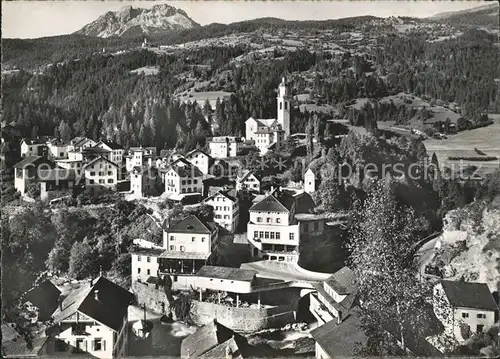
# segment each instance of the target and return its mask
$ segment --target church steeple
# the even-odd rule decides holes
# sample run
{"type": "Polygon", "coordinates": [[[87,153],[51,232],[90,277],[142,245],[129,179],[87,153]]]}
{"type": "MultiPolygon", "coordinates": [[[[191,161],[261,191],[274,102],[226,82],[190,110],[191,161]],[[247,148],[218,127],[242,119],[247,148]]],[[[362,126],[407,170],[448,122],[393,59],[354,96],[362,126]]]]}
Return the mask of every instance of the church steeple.
{"type": "Polygon", "coordinates": [[[281,82],[278,88],[277,107],[277,120],[280,125],[285,133],[285,138],[288,138],[290,135],[290,102],[287,90],[285,77],[283,77],[281,82]]]}

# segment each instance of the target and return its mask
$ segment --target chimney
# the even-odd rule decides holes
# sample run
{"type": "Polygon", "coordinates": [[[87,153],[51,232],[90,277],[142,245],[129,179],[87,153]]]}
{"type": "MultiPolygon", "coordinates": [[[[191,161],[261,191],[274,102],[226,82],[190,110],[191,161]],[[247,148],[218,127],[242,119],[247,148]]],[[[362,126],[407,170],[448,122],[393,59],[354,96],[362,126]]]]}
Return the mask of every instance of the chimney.
{"type": "Polygon", "coordinates": [[[337,322],[337,324],[341,324],[342,320],[342,312],[340,311],[338,311],[337,322]]]}
{"type": "Polygon", "coordinates": [[[99,290],[94,290],[94,297],[96,301],[99,301],[99,290]]]}
{"type": "Polygon", "coordinates": [[[93,278],[91,278],[90,281],[90,287],[92,287],[94,283],[93,282],[93,278]]]}
{"type": "Polygon", "coordinates": [[[63,304],[62,306],[63,300],[61,296],[58,297],[59,310],[62,311],[63,309],[63,304]]]}
{"type": "Polygon", "coordinates": [[[270,193],[272,194],[274,191],[274,186],[271,186],[271,190],[270,193]]]}

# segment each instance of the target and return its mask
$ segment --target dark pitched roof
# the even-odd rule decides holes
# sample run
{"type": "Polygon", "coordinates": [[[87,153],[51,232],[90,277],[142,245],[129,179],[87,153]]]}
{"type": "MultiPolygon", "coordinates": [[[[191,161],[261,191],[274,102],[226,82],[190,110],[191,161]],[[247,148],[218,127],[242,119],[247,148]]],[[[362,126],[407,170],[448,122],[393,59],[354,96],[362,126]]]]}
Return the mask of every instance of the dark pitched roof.
{"type": "Polygon", "coordinates": [[[338,311],[342,313],[341,315],[345,315],[354,305],[356,296],[353,294],[348,294],[340,303],[335,300],[325,289],[322,283],[313,283],[312,285],[321,296],[334,308],[338,311]]]}
{"type": "Polygon", "coordinates": [[[101,143],[107,146],[113,150],[117,150],[122,149],[124,148],[119,144],[113,141],[102,141],[102,140],[97,144],[98,146],[100,142],[101,143]]]}
{"type": "Polygon", "coordinates": [[[361,314],[359,308],[354,308],[343,321],[339,324],[334,320],[316,328],[310,332],[313,338],[330,357],[354,357],[357,353],[358,345],[366,342],[367,338],[364,333],[359,327],[361,320],[361,314]]]}
{"type": "Polygon", "coordinates": [[[184,158],[179,158],[172,163],[166,171],[168,171],[171,169],[176,172],[178,176],[182,178],[191,177],[202,177],[203,173],[200,171],[198,167],[193,165],[188,161],[184,158]]]}
{"type": "Polygon", "coordinates": [[[216,266],[204,265],[198,272],[196,276],[203,277],[232,280],[243,281],[252,281],[257,273],[256,271],[252,270],[248,270],[228,267],[216,266]]]}
{"type": "Polygon", "coordinates": [[[494,310],[498,310],[498,306],[493,297],[486,283],[475,283],[459,281],[452,281],[442,280],[441,283],[445,293],[451,305],[459,307],[494,310]]]}
{"type": "Polygon", "coordinates": [[[53,315],[54,321],[57,323],[67,318],[78,311],[92,318],[98,322],[116,331],[121,329],[123,318],[127,313],[129,304],[133,299],[133,294],[114,283],[103,277],[99,277],[92,286],[86,285],[71,293],[62,301],[62,311],[58,308],[53,315]],[[99,300],[95,300],[94,291],[99,290],[99,300]]]}
{"type": "Polygon", "coordinates": [[[263,199],[252,206],[249,210],[275,212],[290,212],[295,205],[295,214],[306,213],[311,213],[315,206],[314,202],[309,194],[304,192],[302,193],[296,194],[290,191],[277,189],[263,199]]]}
{"type": "Polygon", "coordinates": [[[341,295],[345,295],[353,293],[356,291],[355,278],[355,274],[351,269],[347,267],[343,267],[325,280],[326,284],[333,288],[337,293],[341,295]]]}
{"type": "Polygon", "coordinates": [[[203,221],[195,215],[190,215],[179,221],[173,222],[165,229],[169,232],[178,233],[191,233],[206,234],[210,234],[215,227],[214,223],[207,223],[203,221]]]}
{"type": "Polygon", "coordinates": [[[248,170],[245,170],[240,177],[238,174],[237,179],[237,181],[242,182],[246,180],[252,173],[253,175],[256,179],[260,181],[261,179],[254,173],[248,170]]]}
{"type": "Polygon", "coordinates": [[[279,200],[272,194],[270,194],[260,201],[252,206],[249,210],[252,211],[256,211],[279,212],[289,212],[293,203],[293,202],[286,198],[285,197],[285,201],[279,200]]]}
{"type": "Polygon", "coordinates": [[[229,348],[232,355],[231,358],[234,359],[239,359],[243,358],[240,348],[235,338],[231,338],[226,341],[215,347],[199,357],[200,358],[212,359],[215,358],[225,358],[227,353],[227,349],[229,348]]]}
{"type": "Polygon", "coordinates": [[[58,299],[61,293],[61,292],[51,281],[47,279],[41,283],[37,286],[28,291],[25,296],[25,299],[32,303],[34,306],[38,307],[41,312],[46,313],[50,316],[56,309],[58,305],[58,299]]]}
{"type": "Polygon", "coordinates": [[[51,168],[55,168],[56,164],[52,161],[49,160],[44,157],[40,156],[27,156],[13,167],[18,168],[25,168],[29,166],[38,166],[41,164],[48,164],[51,168]]]}
{"type": "Polygon", "coordinates": [[[219,195],[221,195],[225,197],[234,202],[237,200],[237,196],[236,191],[235,189],[220,189],[213,193],[203,201],[205,202],[210,200],[214,198],[219,195]]]}
{"type": "Polygon", "coordinates": [[[96,147],[86,147],[88,148],[84,148],[81,152],[84,154],[92,154],[96,153],[97,154],[104,153],[108,153],[111,151],[109,150],[104,148],[96,147]]]}
{"type": "Polygon", "coordinates": [[[47,141],[45,140],[47,139],[40,138],[32,139],[28,139],[26,138],[21,141],[22,142],[26,142],[26,144],[31,145],[45,145],[47,141]]]}
{"type": "Polygon", "coordinates": [[[84,166],[84,170],[88,167],[92,165],[96,162],[100,160],[103,160],[116,167],[118,167],[118,165],[111,161],[101,156],[99,156],[84,166]]]}
{"type": "MultiPolygon", "coordinates": [[[[199,328],[195,333],[194,333],[183,340],[181,344],[181,357],[197,358],[203,356],[207,357],[207,354],[222,344],[233,338],[240,349],[247,345],[247,341],[244,337],[214,320],[199,328]]],[[[225,351],[225,346],[223,346],[223,350],[225,351]]]]}
{"type": "Polygon", "coordinates": [[[195,149],[187,153],[185,157],[187,157],[191,155],[196,153],[200,153],[205,155],[209,158],[211,158],[211,156],[204,151],[200,149],[195,149]]]}

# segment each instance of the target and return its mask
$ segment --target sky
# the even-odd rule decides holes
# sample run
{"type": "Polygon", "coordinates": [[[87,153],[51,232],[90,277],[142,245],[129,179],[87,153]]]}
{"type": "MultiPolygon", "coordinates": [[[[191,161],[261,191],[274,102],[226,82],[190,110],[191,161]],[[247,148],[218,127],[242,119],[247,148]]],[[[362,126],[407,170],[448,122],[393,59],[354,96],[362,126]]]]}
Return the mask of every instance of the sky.
{"type": "Polygon", "coordinates": [[[2,38],[33,38],[66,34],[76,31],[85,25],[93,21],[108,11],[115,11],[125,6],[131,6],[141,8],[149,8],[159,3],[167,3],[175,7],[182,9],[195,21],[203,25],[215,22],[222,23],[229,23],[264,17],[274,17],[290,20],[321,20],[364,15],[370,15],[382,17],[395,16],[427,17],[441,12],[456,11],[467,9],[487,4],[483,1],[300,1],[146,1],[24,1],[2,1],[2,38]]]}

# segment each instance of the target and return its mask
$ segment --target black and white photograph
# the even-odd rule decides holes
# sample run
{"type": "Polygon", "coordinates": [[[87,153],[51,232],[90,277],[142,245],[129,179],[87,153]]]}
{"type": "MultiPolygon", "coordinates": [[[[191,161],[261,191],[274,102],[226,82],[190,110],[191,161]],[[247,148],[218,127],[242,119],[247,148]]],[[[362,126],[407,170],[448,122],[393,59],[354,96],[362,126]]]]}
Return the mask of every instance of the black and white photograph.
{"type": "Polygon", "coordinates": [[[293,358],[306,359],[400,357],[445,358],[500,358],[500,1],[56,1],[2,1],[1,76],[1,357],[13,359],[42,358],[219,358],[228,359],[293,358]]]}

